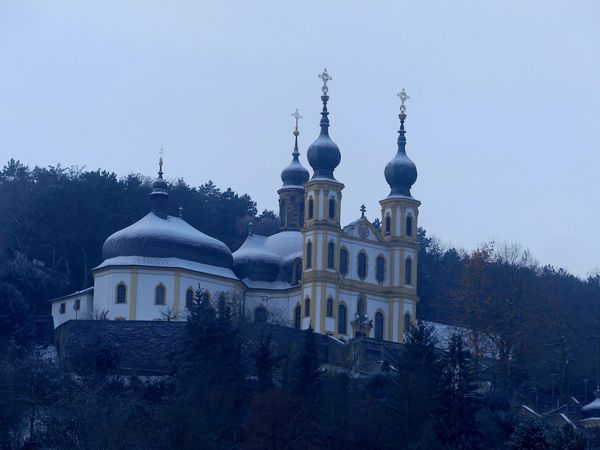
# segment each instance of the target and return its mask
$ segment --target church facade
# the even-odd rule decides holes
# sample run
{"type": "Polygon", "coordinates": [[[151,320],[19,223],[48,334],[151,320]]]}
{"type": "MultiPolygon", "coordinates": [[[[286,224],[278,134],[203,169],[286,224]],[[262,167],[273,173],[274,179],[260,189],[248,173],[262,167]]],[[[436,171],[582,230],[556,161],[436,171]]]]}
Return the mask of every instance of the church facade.
{"type": "Polygon", "coordinates": [[[342,227],[341,216],[343,184],[335,178],[334,172],[341,160],[341,151],[329,136],[328,87],[329,76],[325,70],[319,77],[323,80],[320,134],[307,150],[307,159],[313,171],[312,175],[299,161],[298,138],[298,114],[296,110],[295,144],[291,162],[281,173],[282,185],[278,191],[280,224],[279,232],[268,237],[255,234],[250,226],[247,238],[240,248],[232,253],[226,245],[194,228],[181,218],[167,215],[168,183],[163,179],[162,162],[151,195],[153,203],[152,211],[132,225],[109,236],[103,246],[103,262],[93,270],[94,286],[51,301],[55,328],[69,320],[96,318],[112,320],[184,320],[198,288],[219,310],[234,302],[251,320],[273,322],[330,335],[341,340],[362,336],[402,343],[404,333],[417,316],[417,234],[419,201],[412,197],[411,188],[417,178],[416,166],[406,154],[405,109],[406,93],[401,92],[400,126],[396,154],[383,170],[391,191],[380,202],[381,217],[378,227],[365,218],[363,206],[361,217],[342,227]]]}

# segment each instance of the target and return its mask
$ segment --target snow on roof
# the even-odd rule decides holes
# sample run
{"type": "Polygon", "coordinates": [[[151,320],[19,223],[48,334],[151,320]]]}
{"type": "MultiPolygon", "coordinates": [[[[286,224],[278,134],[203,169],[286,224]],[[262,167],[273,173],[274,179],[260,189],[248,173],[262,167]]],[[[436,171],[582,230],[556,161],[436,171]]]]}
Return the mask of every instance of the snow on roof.
{"type": "MultiPolygon", "coordinates": [[[[253,289],[278,290],[285,290],[293,288],[290,283],[283,281],[276,281],[272,282],[264,281],[254,281],[248,278],[245,278],[241,280],[248,288],[253,289]]],[[[298,285],[294,287],[299,287],[298,285]]]]}
{"type": "Polygon", "coordinates": [[[110,258],[102,262],[100,265],[93,269],[95,271],[109,267],[122,266],[137,266],[157,268],[178,268],[220,277],[224,278],[237,280],[237,278],[231,269],[210,265],[202,263],[175,258],[161,258],[133,256],[118,256],[120,257],[110,258]]]}
{"type": "Polygon", "coordinates": [[[74,296],[89,295],[93,294],[93,290],[94,290],[93,286],[82,290],[74,292],[70,294],[49,300],[49,302],[55,302],[53,301],[63,300],[67,298],[74,297],[74,296]]]}
{"type": "Polygon", "coordinates": [[[302,257],[302,252],[303,238],[301,232],[297,231],[283,231],[268,237],[255,234],[250,234],[242,245],[233,255],[235,264],[249,262],[282,265],[289,260],[302,257]]]}
{"type": "Polygon", "coordinates": [[[531,408],[523,404],[520,406],[528,412],[536,416],[536,417],[540,417],[542,416],[531,408]]]}
{"type": "Polygon", "coordinates": [[[570,425],[574,428],[576,428],[576,427],[572,421],[563,413],[559,413],[559,415],[566,423],[570,425]]]}

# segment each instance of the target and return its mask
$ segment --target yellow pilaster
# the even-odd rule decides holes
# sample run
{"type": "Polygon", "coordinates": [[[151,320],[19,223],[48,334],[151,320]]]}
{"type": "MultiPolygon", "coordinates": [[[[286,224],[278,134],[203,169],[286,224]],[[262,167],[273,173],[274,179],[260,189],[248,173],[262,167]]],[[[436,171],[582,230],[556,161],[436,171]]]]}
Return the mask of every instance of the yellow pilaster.
{"type": "Polygon", "coordinates": [[[180,274],[176,273],[174,277],[174,313],[175,319],[179,319],[180,297],[180,274]]]}
{"type": "Polygon", "coordinates": [[[131,271],[130,286],[131,286],[130,291],[129,315],[129,320],[136,320],[137,304],[138,279],[138,274],[136,269],[131,271]]]}

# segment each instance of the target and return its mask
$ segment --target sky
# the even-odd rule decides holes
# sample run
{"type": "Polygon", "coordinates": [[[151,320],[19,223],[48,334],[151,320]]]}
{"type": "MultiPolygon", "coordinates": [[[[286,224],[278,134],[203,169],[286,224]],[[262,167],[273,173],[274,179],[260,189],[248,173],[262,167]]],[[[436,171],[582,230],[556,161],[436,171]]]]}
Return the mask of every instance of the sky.
{"type": "Polygon", "coordinates": [[[276,209],[281,170],[290,162],[293,143],[293,111],[298,107],[303,117],[300,122],[301,161],[308,167],[304,152],[319,134],[320,80],[316,77],[325,67],[333,78],[329,85],[330,134],[343,154],[335,175],[343,184],[342,217],[344,224],[358,218],[363,202],[371,221],[380,215],[378,202],[390,192],[382,172],[396,151],[399,100],[395,95],[404,87],[411,99],[407,102],[407,151],[420,172],[412,195],[422,202],[418,224],[445,242],[469,250],[486,241],[517,243],[530,250],[540,263],[563,267],[582,277],[600,266],[599,211],[597,198],[600,192],[598,130],[600,103],[600,8],[599,0],[407,1],[161,1],[104,0],[100,2],[0,0],[0,165],[14,157],[31,166],[61,165],[151,175],[156,172],[159,147],[164,144],[165,176],[198,186],[212,179],[219,187],[250,195],[262,209],[276,209]]]}

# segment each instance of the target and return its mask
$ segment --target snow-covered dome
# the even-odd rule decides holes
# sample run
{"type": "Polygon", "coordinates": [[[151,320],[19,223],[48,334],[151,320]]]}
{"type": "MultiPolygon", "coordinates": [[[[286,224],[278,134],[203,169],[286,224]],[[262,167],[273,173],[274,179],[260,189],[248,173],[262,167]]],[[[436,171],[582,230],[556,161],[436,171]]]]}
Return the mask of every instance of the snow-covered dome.
{"type": "Polygon", "coordinates": [[[294,117],[296,117],[296,127],[294,131],[295,141],[294,150],[292,154],[293,158],[289,165],[282,170],[281,174],[281,178],[283,182],[282,188],[302,188],[309,178],[309,171],[299,162],[298,139],[299,132],[297,122],[300,116],[297,109],[294,117]]]}
{"type": "Polygon", "coordinates": [[[283,231],[268,237],[250,233],[243,244],[233,255],[233,270],[240,279],[248,279],[254,281],[263,281],[270,282],[291,280],[291,268],[294,260],[302,258],[302,245],[303,239],[300,231],[283,231]]]}
{"type": "Polygon", "coordinates": [[[228,247],[222,242],[199,231],[180,218],[167,215],[163,218],[159,216],[153,211],[132,225],[113,234],[104,242],[102,253],[104,260],[121,256],[133,256],[163,258],[175,258],[228,268],[232,267],[232,255],[228,247]]]}
{"type": "Polygon", "coordinates": [[[596,398],[589,404],[582,407],[581,411],[584,418],[600,418],[600,391],[596,390],[594,394],[596,398]]]}

